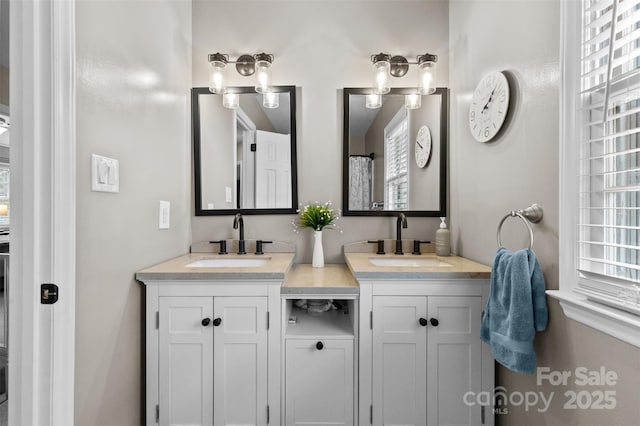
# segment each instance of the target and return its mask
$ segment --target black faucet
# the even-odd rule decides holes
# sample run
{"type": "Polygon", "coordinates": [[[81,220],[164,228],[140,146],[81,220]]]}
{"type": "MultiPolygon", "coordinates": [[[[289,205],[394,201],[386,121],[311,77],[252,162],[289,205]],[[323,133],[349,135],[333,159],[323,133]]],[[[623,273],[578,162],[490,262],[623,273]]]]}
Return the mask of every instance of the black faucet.
{"type": "Polygon", "coordinates": [[[397,229],[396,246],[395,255],[403,255],[401,228],[407,228],[408,226],[406,217],[403,212],[398,215],[396,231],[397,229]]]}
{"type": "Polygon", "coordinates": [[[239,237],[238,254],[241,255],[247,254],[246,253],[244,235],[244,223],[242,215],[239,213],[237,213],[234,219],[233,226],[234,230],[239,228],[239,237]]]}

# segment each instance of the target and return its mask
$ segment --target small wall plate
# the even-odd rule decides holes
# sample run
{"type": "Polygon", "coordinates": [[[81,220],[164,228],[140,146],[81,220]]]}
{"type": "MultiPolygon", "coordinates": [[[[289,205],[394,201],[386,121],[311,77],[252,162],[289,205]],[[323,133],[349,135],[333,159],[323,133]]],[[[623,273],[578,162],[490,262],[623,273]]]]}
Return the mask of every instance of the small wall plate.
{"type": "Polygon", "coordinates": [[[110,158],[94,154],[91,155],[91,191],[119,193],[119,161],[115,159],[110,158]]]}

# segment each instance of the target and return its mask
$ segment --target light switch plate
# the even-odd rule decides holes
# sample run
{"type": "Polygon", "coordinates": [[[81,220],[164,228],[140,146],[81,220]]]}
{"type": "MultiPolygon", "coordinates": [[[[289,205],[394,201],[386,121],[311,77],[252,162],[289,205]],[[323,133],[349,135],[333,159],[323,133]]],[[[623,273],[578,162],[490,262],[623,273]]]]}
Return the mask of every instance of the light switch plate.
{"type": "Polygon", "coordinates": [[[170,229],[170,201],[159,201],[159,229],[170,229]]]}
{"type": "Polygon", "coordinates": [[[119,191],[119,161],[115,159],[110,158],[94,154],[91,155],[91,191],[118,193],[119,191]]]}

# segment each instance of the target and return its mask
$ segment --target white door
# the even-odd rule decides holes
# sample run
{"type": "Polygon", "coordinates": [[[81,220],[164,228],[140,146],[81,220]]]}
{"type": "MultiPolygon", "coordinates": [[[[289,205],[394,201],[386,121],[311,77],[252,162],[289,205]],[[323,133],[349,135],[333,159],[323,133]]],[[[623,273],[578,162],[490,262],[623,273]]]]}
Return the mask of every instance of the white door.
{"type": "Polygon", "coordinates": [[[427,363],[426,347],[427,343],[427,329],[419,323],[421,318],[427,319],[427,298],[423,296],[416,297],[400,296],[373,296],[372,357],[372,387],[373,425],[409,425],[422,426],[426,425],[427,377],[426,367],[427,363]]]}
{"type": "Polygon", "coordinates": [[[427,369],[428,385],[428,426],[444,425],[481,425],[481,408],[477,405],[470,407],[464,403],[464,394],[470,391],[477,395],[481,390],[481,344],[480,337],[481,297],[459,297],[429,296],[428,301],[428,312],[429,316],[427,369]]]}
{"type": "Polygon", "coordinates": [[[278,208],[291,207],[291,164],[290,135],[257,130],[256,136],[256,208],[278,208]]]}
{"type": "Polygon", "coordinates": [[[197,425],[208,426],[213,425],[213,317],[213,297],[161,297],[159,303],[159,425],[197,425]]]}
{"type": "Polygon", "coordinates": [[[214,422],[215,426],[232,425],[267,425],[267,368],[268,364],[267,351],[267,297],[215,297],[214,302],[214,328],[215,339],[214,352],[214,422]]]}
{"type": "Polygon", "coordinates": [[[354,408],[353,340],[349,339],[314,340],[310,339],[287,339],[286,344],[285,390],[286,426],[303,425],[352,425],[354,408]]]}
{"type": "Polygon", "coordinates": [[[76,149],[75,132],[75,1],[44,0],[36,2],[10,2],[10,52],[11,166],[11,252],[9,329],[9,425],[69,425],[74,423],[75,240],[76,149]],[[40,283],[57,283],[60,289],[58,302],[53,305],[40,305],[40,283]],[[56,52],[43,56],[42,52],[56,52]]]}
{"type": "Polygon", "coordinates": [[[236,112],[236,118],[238,138],[241,142],[241,148],[240,148],[242,163],[242,173],[240,176],[241,208],[255,208],[255,157],[251,148],[255,141],[256,125],[242,109],[243,108],[239,108],[235,110],[236,112]]]}

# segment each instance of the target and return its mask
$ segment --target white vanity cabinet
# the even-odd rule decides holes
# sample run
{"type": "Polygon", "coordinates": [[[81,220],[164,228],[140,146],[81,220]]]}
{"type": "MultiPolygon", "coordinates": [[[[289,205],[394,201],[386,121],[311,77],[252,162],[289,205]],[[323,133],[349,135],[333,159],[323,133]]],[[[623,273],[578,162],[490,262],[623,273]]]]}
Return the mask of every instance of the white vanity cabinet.
{"type": "Polygon", "coordinates": [[[482,311],[488,291],[488,280],[481,279],[391,280],[365,280],[360,280],[360,350],[359,361],[360,425],[466,425],[473,426],[494,424],[490,407],[482,407],[476,404],[476,396],[482,391],[492,391],[494,380],[494,361],[487,346],[481,343],[479,333],[482,311]]]}
{"type": "MultiPolygon", "coordinates": [[[[281,345],[282,337],[280,288],[293,259],[293,253],[269,253],[267,265],[253,268],[234,268],[188,267],[204,258],[219,258],[212,254],[191,254],[182,256],[138,272],[135,277],[144,284],[145,310],[145,426],[194,425],[208,426],[247,425],[264,426],[281,424],[281,345]]],[[[223,259],[235,257],[228,255],[223,259]]]]}
{"type": "Polygon", "coordinates": [[[298,265],[287,277],[282,289],[283,296],[284,378],[283,400],[284,404],[284,426],[311,425],[341,425],[348,426],[356,424],[357,320],[358,316],[357,284],[344,265],[327,265],[323,269],[313,268],[309,265],[298,265]],[[338,309],[316,314],[296,306],[295,301],[300,299],[309,300],[333,300],[338,309]]]}
{"type": "Polygon", "coordinates": [[[285,336],[285,426],[308,425],[353,425],[354,411],[354,332],[351,314],[354,308],[353,301],[339,301],[343,308],[337,311],[327,312],[318,317],[309,316],[306,312],[298,309],[291,310],[286,318],[295,318],[296,324],[288,324],[287,332],[285,336]]]}
{"type": "Polygon", "coordinates": [[[266,424],[267,390],[267,297],[201,297],[159,296],[158,345],[158,423],[162,425],[187,424],[191,425],[266,424]]]}

